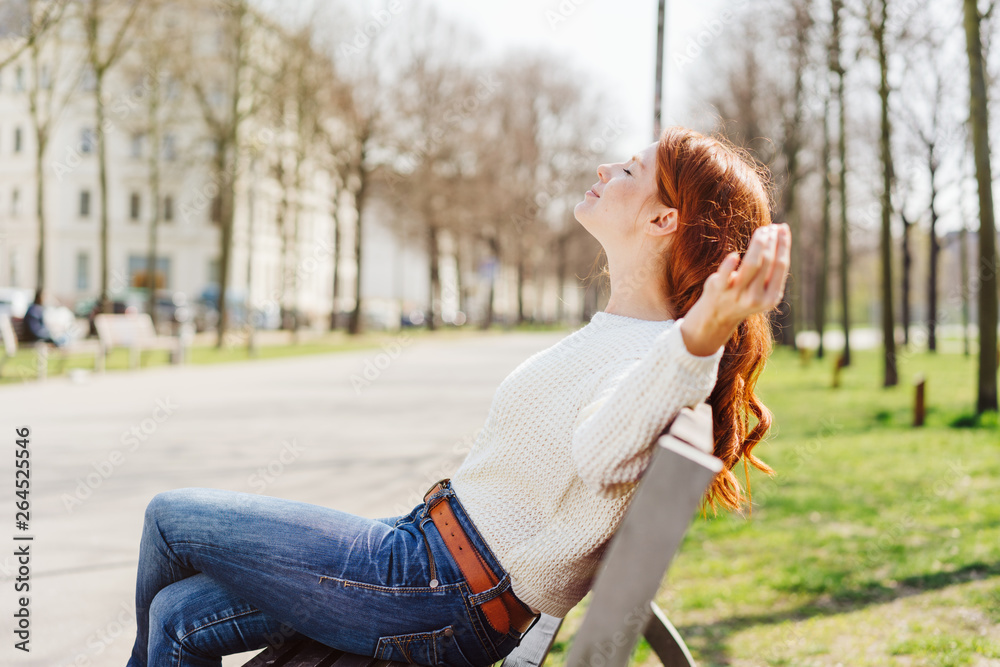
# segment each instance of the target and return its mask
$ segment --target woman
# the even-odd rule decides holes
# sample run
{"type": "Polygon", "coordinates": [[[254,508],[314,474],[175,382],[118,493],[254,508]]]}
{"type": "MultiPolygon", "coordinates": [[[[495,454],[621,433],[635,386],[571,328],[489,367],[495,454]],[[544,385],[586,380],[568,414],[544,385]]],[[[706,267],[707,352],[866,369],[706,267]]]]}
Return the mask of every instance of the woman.
{"type": "Polygon", "coordinates": [[[136,596],[138,634],[129,665],[220,665],[219,656],[279,644],[300,633],[341,649],[385,659],[474,667],[491,664],[511,652],[541,611],[562,618],[587,592],[602,552],[623,515],[657,437],[680,408],[708,400],[715,410],[715,453],[727,466],[710,488],[708,501],[737,509],[748,501],[732,469],[739,459],[769,471],[750,451],[768,431],[772,416],[754,394],[755,381],[771,348],[768,314],[781,300],[789,262],[790,236],[787,225],[770,225],[767,179],[732,146],[685,129],[668,128],[659,140],[623,163],[600,165],[597,182],[575,209],[576,218],[602,244],[607,256],[612,291],[607,307],[582,328],[521,364],[500,385],[478,440],[453,479],[440,481],[408,515],[375,520],[299,502],[207,489],[184,489],[157,494],[148,505],[141,544],[136,596]]]}

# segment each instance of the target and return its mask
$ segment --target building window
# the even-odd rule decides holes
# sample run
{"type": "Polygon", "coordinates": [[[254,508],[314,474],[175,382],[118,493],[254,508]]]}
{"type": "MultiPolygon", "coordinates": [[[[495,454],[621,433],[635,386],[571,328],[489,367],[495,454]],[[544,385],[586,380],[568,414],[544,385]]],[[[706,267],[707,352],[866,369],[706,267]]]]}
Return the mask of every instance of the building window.
{"type": "Polygon", "coordinates": [[[82,218],[87,218],[90,216],[91,194],[89,190],[83,190],[80,192],[79,205],[79,216],[82,218]]]}
{"type": "Polygon", "coordinates": [[[22,141],[23,135],[22,128],[19,127],[15,129],[14,136],[14,153],[17,154],[22,151],[22,141]]]}
{"type": "Polygon", "coordinates": [[[89,254],[85,252],[78,252],[76,258],[76,283],[78,291],[83,291],[89,289],[89,277],[90,271],[89,254]]]}
{"type": "Polygon", "coordinates": [[[219,278],[221,274],[220,267],[220,261],[217,259],[210,259],[208,266],[208,278],[207,283],[217,285],[219,282],[219,278]]]}
{"type": "Polygon", "coordinates": [[[40,73],[40,78],[39,85],[42,90],[49,90],[51,87],[51,78],[49,73],[49,69],[47,65],[42,65],[40,73]]]}
{"type": "Polygon", "coordinates": [[[130,220],[135,221],[139,220],[141,209],[141,201],[139,193],[133,192],[130,196],[130,220]]]}
{"type": "Polygon", "coordinates": [[[129,255],[128,260],[129,285],[133,287],[149,287],[151,283],[155,289],[170,288],[171,261],[169,257],[157,257],[155,274],[150,277],[148,269],[148,257],[144,255],[129,255]]]}
{"type": "Polygon", "coordinates": [[[141,133],[133,133],[131,139],[131,158],[142,158],[144,139],[144,135],[141,133]]]}
{"type": "Polygon", "coordinates": [[[80,152],[83,154],[92,154],[96,146],[96,136],[93,128],[84,128],[81,130],[80,147],[80,152]]]}
{"type": "Polygon", "coordinates": [[[174,161],[176,158],[176,140],[174,134],[168,132],[163,139],[163,158],[167,161],[174,161]]]}
{"type": "Polygon", "coordinates": [[[24,77],[24,68],[20,66],[15,69],[15,92],[23,92],[25,88],[24,77]]]}
{"type": "Polygon", "coordinates": [[[18,188],[14,188],[12,192],[11,205],[10,209],[11,217],[15,218],[19,217],[20,211],[20,192],[18,188]]]}
{"type": "Polygon", "coordinates": [[[167,222],[172,222],[174,218],[174,203],[172,195],[167,195],[164,197],[163,208],[163,219],[167,222]]]}

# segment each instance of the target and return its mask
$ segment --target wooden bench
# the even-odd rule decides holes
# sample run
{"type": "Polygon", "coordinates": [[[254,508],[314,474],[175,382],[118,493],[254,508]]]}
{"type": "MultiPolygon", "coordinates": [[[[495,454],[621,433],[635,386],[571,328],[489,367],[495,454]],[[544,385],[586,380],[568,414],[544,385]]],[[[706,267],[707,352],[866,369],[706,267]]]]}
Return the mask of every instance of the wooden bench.
{"type": "MultiPolygon", "coordinates": [[[[620,667],[625,666],[641,633],[666,667],[691,667],[695,664],[682,638],[653,600],[701,500],[715,475],[722,469],[723,463],[712,455],[714,438],[710,405],[702,404],[693,409],[684,408],[657,442],[656,451],[603,558],[593,586],[586,615],[571,644],[566,664],[570,667],[620,667]]],[[[307,639],[267,648],[244,665],[248,667],[406,667],[405,663],[387,661],[346,653],[307,639]]],[[[563,620],[543,614],[517,647],[502,663],[502,667],[537,667],[544,662],[563,620]]]]}
{"type": "MultiPolygon", "coordinates": [[[[95,354],[95,370],[103,371],[104,361],[99,342],[87,340],[78,340],[61,347],[57,347],[43,341],[31,341],[35,351],[35,362],[33,372],[22,367],[18,369],[20,375],[25,376],[31,373],[40,380],[44,380],[47,376],[49,352],[51,348],[57,350],[64,364],[69,354],[95,354]]],[[[0,362],[0,374],[7,362],[16,355],[19,348],[28,336],[22,318],[11,318],[7,313],[0,314],[0,339],[2,339],[4,355],[0,362]]]]}
{"type": "Polygon", "coordinates": [[[139,368],[142,350],[169,350],[171,357],[171,363],[178,364],[183,362],[185,350],[181,337],[161,336],[156,333],[151,316],[147,313],[127,313],[123,314],[98,314],[94,321],[104,358],[114,348],[128,348],[130,352],[130,368],[139,368]]]}

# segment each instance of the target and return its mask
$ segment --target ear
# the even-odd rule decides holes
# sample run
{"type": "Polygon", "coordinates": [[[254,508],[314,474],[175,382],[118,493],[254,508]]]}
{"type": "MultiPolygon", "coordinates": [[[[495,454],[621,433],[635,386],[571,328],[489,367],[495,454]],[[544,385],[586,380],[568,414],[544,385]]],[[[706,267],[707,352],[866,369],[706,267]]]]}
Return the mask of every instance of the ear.
{"type": "Polygon", "coordinates": [[[678,222],[678,213],[676,208],[663,207],[659,207],[655,212],[655,216],[648,220],[646,227],[646,232],[651,235],[656,236],[666,236],[673,233],[677,230],[678,222]]]}

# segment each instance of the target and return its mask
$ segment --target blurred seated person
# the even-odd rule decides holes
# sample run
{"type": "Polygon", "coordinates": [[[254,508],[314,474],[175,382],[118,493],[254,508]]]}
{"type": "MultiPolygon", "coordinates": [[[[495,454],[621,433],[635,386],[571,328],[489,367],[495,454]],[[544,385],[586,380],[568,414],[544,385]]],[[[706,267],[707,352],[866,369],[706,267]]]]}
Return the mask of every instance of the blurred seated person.
{"type": "Polygon", "coordinates": [[[26,342],[43,341],[61,347],[69,341],[66,335],[53,336],[45,324],[44,319],[44,309],[43,304],[46,296],[44,289],[37,289],[33,303],[28,308],[24,316],[24,330],[26,342]]]}

